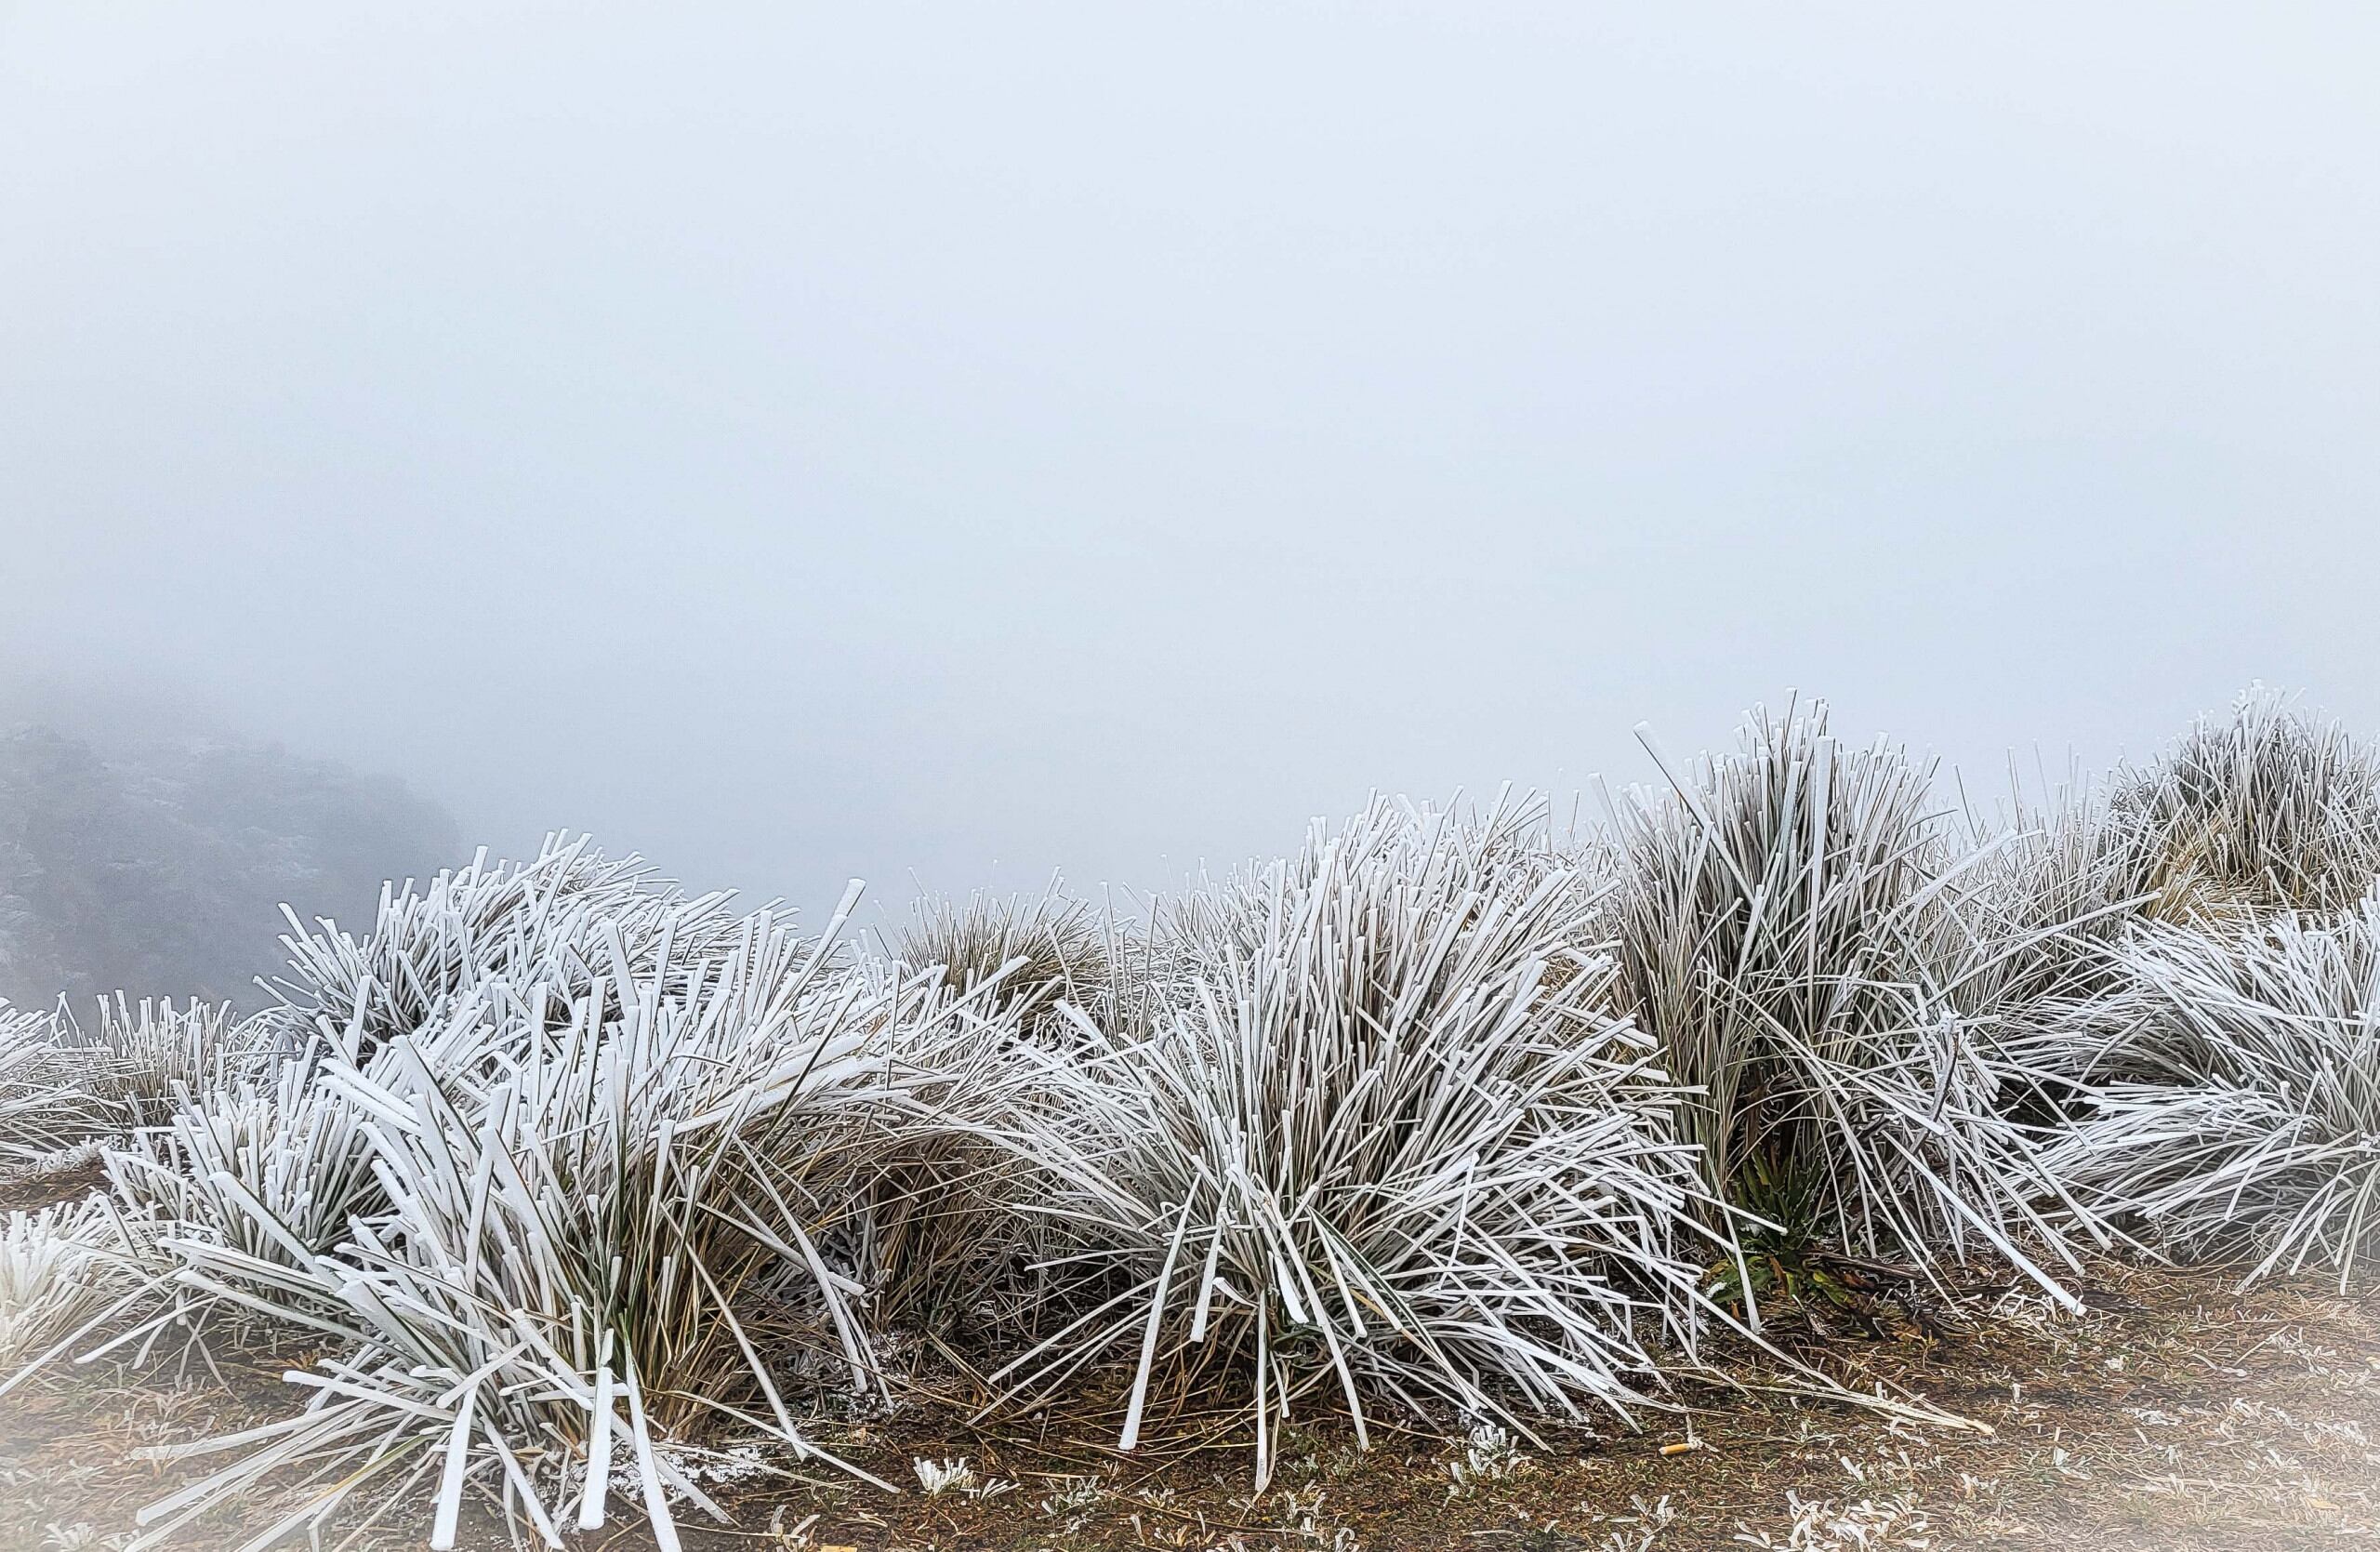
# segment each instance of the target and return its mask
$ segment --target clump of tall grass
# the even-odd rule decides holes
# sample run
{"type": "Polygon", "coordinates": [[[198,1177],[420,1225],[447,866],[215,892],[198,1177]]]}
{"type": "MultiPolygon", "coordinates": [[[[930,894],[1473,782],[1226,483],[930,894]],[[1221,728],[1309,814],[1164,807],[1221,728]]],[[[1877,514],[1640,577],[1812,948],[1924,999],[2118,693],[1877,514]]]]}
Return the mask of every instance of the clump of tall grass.
{"type": "Polygon", "coordinates": [[[2184,921],[2280,909],[2337,911],[2353,907],[2380,874],[2380,757],[2334,722],[2319,722],[2278,693],[2257,687],[2240,697],[2228,718],[2202,717],[2175,745],[2141,766],[2120,768],[2111,783],[2106,830],[2120,895],[2146,896],[2151,915],[2184,921]]]}
{"type": "Polygon", "coordinates": [[[89,1066],[68,1059],[62,1020],[56,1015],[0,1005],[0,1168],[21,1171],[48,1155],[111,1130],[118,1118],[90,1082],[89,1066]]]}
{"type": "Polygon", "coordinates": [[[225,1082],[189,1092],[174,1113],[108,1151],[106,1164],[114,1199],[126,1222],[141,1227],[145,1258],[157,1272],[159,1324],[184,1324],[218,1303],[244,1312],[305,1319],[331,1296],[318,1278],[319,1257],[347,1242],[354,1218],[385,1212],[390,1204],[383,1177],[373,1169],[365,1116],[325,1082],[319,1051],[245,1082],[225,1082]]]}
{"type": "Polygon", "coordinates": [[[326,1337],[333,1356],[291,1376],[314,1400],[284,1421],[176,1453],[233,1453],[231,1463],[143,1511],[144,1545],[275,1475],[316,1489],[273,1533],[427,1491],[434,1507],[432,1545],[450,1545],[465,1494],[482,1492],[545,1538],[605,1523],[619,1461],[655,1537],[672,1546],[680,1506],[718,1513],[683,1458],[727,1424],[774,1436],[795,1461],[826,1457],[796,1425],[783,1376],[813,1349],[831,1354],[854,1386],[874,1375],[859,1255],[878,1160],[931,1105],[920,1097],[941,1076],[916,1064],[942,1025],[975,1017],[978,1004],[947,996],[936,976],[856,969],[767,911],[743,919],[728,939],[692,901],[685,935],[665,921],[641,954],[622,933],[597,931],[582,988],[491,979],[376,1042],[323,1041],[263,1105],[200,1097],[139,1157],[119,1161],[119,1186],[160,1211],[175,1292],[272,1316],[326,1337]]]}
{"type": "Polygon", "coordinates": [[[1299,858],[1239,877],[1169,918],[1177,941],[1155,956],[1177,976],[1152,989],[1144,1028],[1117,1033],[1082,1019],[1074,1053],[1032,1052],[1051,1096],[1018,1123],[1035,1171],[1025,1209],[1045,1221],[1052,1255],[1079,1289],[1045,1334],[997,1373],[1016,1397],[1044,1397],[1105,1359],[1125,1365],[1123,1448],[1172,1411],[1229,1397],[1253,1434],[1259,1482],[1268,1478],[1282,1419],[1318,1390],[1342,1399],[1365,1438],[1367,1405],[1444,1406],[1527,1426],[1527,1416],[1631,1407],[1659,1366],[1652,1345],[1693,1343],[1700,1265],[1726,1237],[1705,1214],[1689,1152],[1671,1133],[1673,1101],[1643,1038],[1599,1008],[1607,962],[1588,950],[1595,895],[1559,869],[1526,882],[1504,860],[1520,816],[1509,806],[1473,822],[1378,803],[1336,835],[1317,831],[1299,858]]]}
{"type": "Polygon", "coordinates": [[[2336,1272],[2343,1289],[2380,1243],[2380,896],[2334,916],[2277,912],[2246,929],[2149,922],[2137,927],[2123,950],[2128,984],[2096,1013],[2096,1036],[2083,1053],[2093,1102],[2088,1114],[2061,1139],[2053,1161],[2062,1178],[2111,1213],[2135,1214],[2174,1255],[2241,1265],[2247,1280],[2317,1267],[2336,1272]]]}
{"type": "Polygon", "coordinates": [[[70,1335],[103,1310],[123,1292],[126,1277],[123,1235],[116,1221],[99,1202],[88,1201],[0,1215],[0,1370],[11,1369],[70,1335]]]}
{"type": "Polygon", "coordinates": [[[258,1071],[255,1025],[234,1021],[227,1007],[194,1002],[177,1007],[171,1001],[129,1002],[121,996],[100,1003],[94,1027],[86,1029],[64,1007],[47,1014],[20,1013],[0,1004],[0,1166],[27,1169],[63,1149],[98,1142],[112,1142],[165,1117],[182,1092],[258,1071]]]}
{"type": "Polygon", "coordinates": [[[438,873],[425,884],[384,887],[373,925],[360,935],[321,920],[310,930],[286,907],[291,932],[284,937],[290,971],[268,988],[279,1000],[270,1017],[293,1053],[316,1034],[335,1036],[353,1050],[364,1050],[430,1022],[455,999],[496,979],[524,988],[542,983],[559,1002],[583,994],[609,970],[615,956],[650,975],[667,969],[660,950],[669,945],[681,965],[699,963],[698,940],[715,956],[732,948],[740,924],[724,892],[690,898],[635,856],[607,857],[586,836],[555,835],[527,862],[491,861],[484,848],[465,867],[438,873]]]}
{"type": "Polygon", "coordinates": [[[963,995],[992,985],[990,1006],[1012,1016],[1037,1038],[1070,1040],[1072,1025],[1057,1009],[1062,1002],[1085,1009],[1102,1008],[1115,998],[1117,971],[1117,923],[1086,902],[1064,895],[1055,886],[1034,899],[974,895],[963,904],[932,896],[919,901],[913,922],[895,936],[892,946],[897,960],[914,966],[938,968],[952,991],[963,995]]]}
{"type": "Polygon", "coordinates": [[[2050,1266],[2070,1262],[2061,1221],[2074,1214],[2043,1160],[2038,1137],[2014,1115],[2038,1081],[2002,1041],[1989,982],[2007,974],[2032,930],[2004,920],[1932,795],[1932,768],[1885,743],[1846,748],[1829,734],[1826,706],[1792,704],[1780,718],[1756,712],[1739,749],[1680,769],[1657,755],[1670,789],[1634,795],[1611,809],[1621,882],[1611,918],[1619,944],[1620,1005],[1651,1034],[1669,1076],[1689,1089],[1679,1114],[1713,1194],[1767,1222],[1783,1241],[1908,1267],[1940,1281],[1938,1267],[1982,1253],[1999,1256],[2063,1299],[2050,1266]]]}
{"type": "Polygon", "coordinates": [[[2015,1040],[2060,1025],[2093,1005],[2122,979],[2117,949],[2147,898],[2124,894],[2125,882],[2109,836],[2104,793],[2077,776],[2033,803],[2018,797],[1991,820],[1971,812],[1950,843],[1960,856],[1972,858],[1959,882],[1956,909],[1932,913],[1943,935],[1925,950],[1932,963],[1962,966],[1951,976],[1950,999],[1968,1014],[1998,1017],[2005,1034],[2015,1040]]]}
{"type": "Polygon", "coordinates": [[[99,1081],[104,1095],[122,1108],[123,1120],[134,1128],[155,1124],[170,1114],[184,1094],[204,1088],[243,1085],[271,1070],[265,1030],[254,1018],[238,1019],[227,1005],[191,1002],[177,1008],[171,1000],[142,999],[135,1002],[120,995],[100,1002],[94,1038],[87,1043],[104,1075],[99,1081]]]}
{"type": "Polygon", "coordinates": [[[2380,1017],[2380,752],[2260,686],[2241,696],[2228,718],[2204,718],[2152,762],[2116,772],[2095,842],[2107,872],[2106,893],[2131,900],[2092,999],[2044,1023],[2043,1045],[2081,1102],[2053,1158],[2060,1178],[2104,1211],[2134,1219],[2174,1256],[2239,1265],[2248,1281],[2279,1270],[2327,1269],[2347,1283],[2380,1231],[2380,1053],[2371,1021],[2380,1017]]]}

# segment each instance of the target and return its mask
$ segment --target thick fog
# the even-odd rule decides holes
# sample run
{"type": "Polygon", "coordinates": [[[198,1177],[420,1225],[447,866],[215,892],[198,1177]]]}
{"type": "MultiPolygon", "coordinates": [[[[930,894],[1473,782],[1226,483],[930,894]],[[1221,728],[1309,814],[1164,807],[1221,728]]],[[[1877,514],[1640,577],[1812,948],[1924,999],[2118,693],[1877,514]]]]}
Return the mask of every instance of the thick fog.
{"type": "Polygon", "coordinates": [[[1831,696],[1845,733],[1890,732],[1999,783],[2005,760],[2141,752],[2258,678],[2380,726],[2380,25],[2367,7],[1088,6],[0,6],[0,654],[27,705],[168,708],[195,724],[398,778],[500,850],[573,826],[688,878],[819,907],[858,874],[892,908],[927,887],[1151,886],[1292,843],[1309,816],[1350,810],[1374,787],[1421,794],[1650,776],[1633,723],[1681,751],[1728,740],[1740,710],[1792,687],[1831,696]]]}

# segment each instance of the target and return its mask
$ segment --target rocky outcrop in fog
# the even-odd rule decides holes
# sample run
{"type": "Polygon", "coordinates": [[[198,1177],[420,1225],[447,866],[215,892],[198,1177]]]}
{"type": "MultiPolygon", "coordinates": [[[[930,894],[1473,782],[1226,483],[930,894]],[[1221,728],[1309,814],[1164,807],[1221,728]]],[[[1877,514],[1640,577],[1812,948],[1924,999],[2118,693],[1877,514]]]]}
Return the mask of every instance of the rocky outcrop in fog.
{"type": "Polygon", "coordinates": [[[44,1007],[63,993],[78,1006],[109,992],[257,1001],[253,979],[281,966],[279,906],[286,900],[303,915],[368,916],[383,880],[426,873],[455,860],[456,824],[439,806],[393,781],[266,746],[197,736],[113,744],[34,723],[0,732],[0,995],[20,1006],[44,1007]]]}

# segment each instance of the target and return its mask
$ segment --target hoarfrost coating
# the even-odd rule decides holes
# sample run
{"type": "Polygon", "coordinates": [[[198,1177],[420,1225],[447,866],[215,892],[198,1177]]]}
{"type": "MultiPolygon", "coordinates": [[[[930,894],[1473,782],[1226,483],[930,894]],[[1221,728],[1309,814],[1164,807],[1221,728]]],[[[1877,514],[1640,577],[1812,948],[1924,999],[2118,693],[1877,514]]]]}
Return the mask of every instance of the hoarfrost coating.
{"type": "MultiPolygon", "coordinates": [[[[312,1484],[264,1535],[392,1521],[447,1547],[473,1502],[548,1543],[625,1514],[673,1546],[683,1516],[727,1517],[709,1462],[761,1449],[895,1492],[816,1426],[832,1396],[911,1396],[929,1351],[993,1414],[1107,1420],[1118,1449],[1223,1438],[1244,1448],[1261,1496],[1294,1422],[1335,1412],[1365,1446],[1380,1426],[1469,1428],[1478,1458],[1594,1418],[1633,1428],[1678,1407],[1681,1380],[1747,1381],[1947,1430],[1977,1425],[1921,1397],[1847,1386],[1764,1333],[1872,1309],[2005,1306],[2016,1282],[2070,1310],[2083,1251],[2214,1263],[2250,1281],[2310,1270],[2354,1288],[2380,1239],[2373,1040],[2380,771],[2361,742],[2259,692],[2111,781],[1999,827],[1935,803],[1931,769],[1887,745],[1838,747],[1820,703],[1754,714],[1737,749],[1667,766],[1672,785],[1615,802],[1613,832],[1569,833],[1526,796],[1448,810],[1381,798],[1299,849],[1129,918],[1055,895],[923,910],[917,963],[845,933],[855,893],[813,935],[775,906],[746,913],[565,836],[520,865],[488,858],[387,893],[369,925],[292,924],[277,1003],[236,1019],[212,1005],[110,1005],[87,1027],[59,1011],[0,1018],[0,1154],[18,1187],[104,1167],[105,1189],[0,1225],[0,1394],[75,1360],[304,1336],[311,1357],[283,1376],[306,1399],[263,1426],[152,1448],[155,1460],[211,1462],[139,1511],[142,1549],[287,1482],[312,1484]]],[[[965,1463],[917,1458],[924,1491],[971,1492],[965,1463]]],[[[1498,1474],[1458,1471],[1457,1497],[1498,1474]]]]}

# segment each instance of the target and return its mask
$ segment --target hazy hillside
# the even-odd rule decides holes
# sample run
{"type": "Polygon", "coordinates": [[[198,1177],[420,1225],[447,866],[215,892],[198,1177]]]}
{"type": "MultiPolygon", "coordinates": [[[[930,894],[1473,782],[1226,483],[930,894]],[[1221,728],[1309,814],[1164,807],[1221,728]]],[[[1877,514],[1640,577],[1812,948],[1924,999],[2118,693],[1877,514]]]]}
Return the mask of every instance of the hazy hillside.
{"type": "Polygon", "coordinates": [[[277,905],[289,900],[303,913],[350,917],[370,908],[384,879],[425,872],[454,859],[456,828],[444,811],[399,784],[270,747],[189,735],[115,747],[38,724],[0,731],[0,996],[25,1006],[44,1006],[63,992],[79,1002],[107,991],[255,1000],[252,977],[279,967],[277,905]]]}

